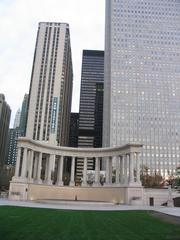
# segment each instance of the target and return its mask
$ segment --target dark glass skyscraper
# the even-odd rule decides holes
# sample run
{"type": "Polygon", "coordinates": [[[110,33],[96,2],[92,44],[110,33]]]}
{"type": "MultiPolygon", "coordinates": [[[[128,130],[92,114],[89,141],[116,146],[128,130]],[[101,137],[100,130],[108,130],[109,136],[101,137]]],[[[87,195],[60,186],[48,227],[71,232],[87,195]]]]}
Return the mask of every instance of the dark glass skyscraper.
{"type": "MultiPolygon", "coordinates": [[[[78,147],[100,147],[102,144],[102,103],[103,103],[102,85],[104,81],[104,51],[90,50],[83,50],[82,68],[81,81],[80,102],[79,125],[78,147]],[[96,119],[101,122],[101,126],[96,123],[96,119]],[[101,102],[101,109],[99,108],[97,113],[97,106],[100,106],[101,102]],[[100,116],[101,116],[101,120],[98,120],[100,116]],[[101,86],[97,85],[101,83],[101,86]],[[102,96],[100,101],[100,96],[102,96]]],[[[77,178],[81,176],[83,165],[83,160],[77,159],[77,167],[76,172],[77,178]]],[[[93,169],[93,161],[88,160],[88,169],[93,169]]]]}
{"type": "Polygon", "coordinates": [[[5,161],[6,153],[7,149],[8,131],[10,120],[11,110],[8,104],[6,103],[4,94],[0,94],[0,165],[4,165],[5,161]]]}
{"type": "Polygon", "coordinates": [[[69,140],[69,147],[78,147],[78,135],[79,119],[79,113],[71,113],[70,121],[70,125],[69,140]]]}

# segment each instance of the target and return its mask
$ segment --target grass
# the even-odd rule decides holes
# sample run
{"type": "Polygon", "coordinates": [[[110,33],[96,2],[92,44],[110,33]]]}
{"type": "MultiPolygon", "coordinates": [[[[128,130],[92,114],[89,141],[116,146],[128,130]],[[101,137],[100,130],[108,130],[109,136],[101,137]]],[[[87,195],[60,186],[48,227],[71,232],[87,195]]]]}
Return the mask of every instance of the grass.
{"type": "Polygon", "coordinates": [[[180,226],[167,223],[153,217],[146,211],[101,211],[79,211],[63,210],[41,209],[17,207],[10,207],[4,206],[0,208],[0,239],[5,240],[180,240],[180,226]]]}

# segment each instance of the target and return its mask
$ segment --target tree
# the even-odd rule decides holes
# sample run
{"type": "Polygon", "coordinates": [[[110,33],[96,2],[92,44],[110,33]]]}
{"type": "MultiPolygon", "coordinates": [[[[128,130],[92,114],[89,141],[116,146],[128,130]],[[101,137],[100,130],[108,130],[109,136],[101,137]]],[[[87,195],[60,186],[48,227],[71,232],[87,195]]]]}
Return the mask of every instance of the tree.
{"type": "Polygon", "coordinates": [[[10,165],[5,166],[7,165],[3,166],[0,166],[0,191],[8,190],[9,188],[9,183],[14,175],[14,169],[15,171],[13,164],[12,166],[10,165]]]}
{"type": "Polygon", "coordinates": [[[159,187],[163,187],[164,185],[164,178],[160,175],[156,173],[156,172],[152,175],[149,174],[149,169],[146,165],[142,165],[141,167],[140,176],[141,181],[143,186],[148,188],[159,187]]]}

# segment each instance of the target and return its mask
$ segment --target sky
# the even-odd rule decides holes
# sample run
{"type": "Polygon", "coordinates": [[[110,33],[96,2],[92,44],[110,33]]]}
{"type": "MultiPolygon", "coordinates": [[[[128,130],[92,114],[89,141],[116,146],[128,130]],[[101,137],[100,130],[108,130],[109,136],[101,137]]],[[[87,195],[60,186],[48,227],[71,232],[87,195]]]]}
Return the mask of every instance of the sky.
{"type": "Polygon", "coordinates": [[[15,114],[21,106],[23,100],[24,94],[29,92],[29,88],[31,75],[33,58],[37,31],[39,22],[67,22],[70,26],[71,42],[74,78],[73,83],[73,91],[72,112],[79,112],[79,98],[81,74],[82,54],[82,49],[104,50],[104,31],[105,9],[105,0],[0,0],[0,81],[0,93],[5,94],[6,102],[10,105],[11,111],[11,122],[10,126],[12,128],[15,114]]]}

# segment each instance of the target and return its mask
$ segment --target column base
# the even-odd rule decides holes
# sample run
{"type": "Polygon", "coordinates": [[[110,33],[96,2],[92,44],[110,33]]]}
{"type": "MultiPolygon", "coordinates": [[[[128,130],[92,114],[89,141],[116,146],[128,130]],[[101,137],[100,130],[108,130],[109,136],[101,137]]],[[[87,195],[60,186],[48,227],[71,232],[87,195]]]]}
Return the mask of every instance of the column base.
{"type": "Polygon", "coordinates": [[[75,182],[73,181],[71,181],[69,185],[69,186],[73,186],[71,187],[75,186],[75,182]]]}
{"type": "Polygon", "coordinates": [[[112,185],[112,183],[104,183],[104,185],[102,186],[107,187],[111,187],[112,185]]]}
{"type": "Polygon", "coordinates": [[[12,179],[12,182],[27,183],[27,178],[19,177],[15,177],[15,175],[12,179]]]}
{"type": "Polygon", "coordinates": [[[21,182],[21,178],[19,177],[13,176],[11,181],[14,182],[21,182]]]}
{"type": "Polygon", "coordinates": [[[62,181],[58,181],[60,182],[56,183],[57,186],[64,186],[64,182],[62,181]]]}
{"type": "Polygon", "coordinates": [[[42,184],[43,183],[42,179],[37,179],[39,180],[35,180],[34,183],[37,184],[42,184]]]}
{"type": "Polygon", "coordinates": [[[114,183],[113,186],[118,187],[123,185],[124,184],[118,183],[114,183]]]}
{"type": "Polygon", "coordinates": [[[128,185],[128,187],[142,187],[142,184],[138,182],[130,182],[126,185],[128,185]]]}
{"type": "Polygon", "coordinates": [[[83,182],[82,182],[81,186],[83,187],[87,187],[89,185],[87,183],[83,182]]]}
{"type": "Polygon", "coordinates": [[[98,182],[94,182],[92,186],[95,187],[100,187],[102,185],[98,182]]]}
{"type": "Polygon", "coordinates": [[[34,182],[33,178],[31,178],[26,181],[29,183],[34,183],[34,182]]]}
{"type": "Polygon", "coordinates": [[[174,203],[173,200],[168,200],[167,205],[169,207],[174,207],[174,203]]]}
{"type": "Polygon", "coordinates": [[[45,179],[44,184],[48,185],[52,185],[52,180],[46,180],[45,179]]]}

